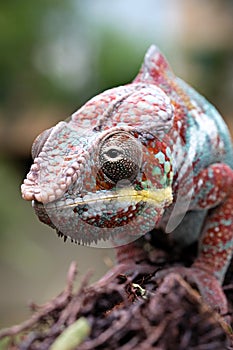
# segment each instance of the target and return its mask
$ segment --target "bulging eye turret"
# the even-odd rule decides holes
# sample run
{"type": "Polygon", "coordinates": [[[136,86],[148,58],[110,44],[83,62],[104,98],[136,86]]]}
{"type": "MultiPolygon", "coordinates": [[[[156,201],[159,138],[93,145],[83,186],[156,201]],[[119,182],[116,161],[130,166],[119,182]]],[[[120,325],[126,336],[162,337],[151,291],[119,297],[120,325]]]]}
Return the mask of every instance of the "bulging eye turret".
{"type": "Polygon", "coordinates": [[[132,181],[136,178],[141,166],[142,155],[141,144],[137,140],[137,139],[130,134],[125,132],[117,132],[107,136],[101,143],[99,151],[99,162],[101,170],[106,180],[111,182],[115,184],[119,181],[126,180],[132,181]]]}

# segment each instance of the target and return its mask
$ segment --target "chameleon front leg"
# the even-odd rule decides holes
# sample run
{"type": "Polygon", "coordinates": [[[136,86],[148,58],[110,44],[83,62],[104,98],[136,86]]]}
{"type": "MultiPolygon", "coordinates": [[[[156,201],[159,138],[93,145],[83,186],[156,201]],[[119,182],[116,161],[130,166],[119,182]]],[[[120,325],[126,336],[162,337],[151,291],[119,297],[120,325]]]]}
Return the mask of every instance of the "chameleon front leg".
{"type": "Polygon", "coordinates": [[[192,271],[191,279],[197,286],[204,300],[211,306],[224,314],[227,312],[227,302],[225,296],[221,287],[224,277],[232,256],[233,246],[233,222],[232,218],[233,198],[233,193],[231,193],[224,202],[210,212],[207,218],[199,244],[199,253],[197,258],[193,264],[191,269],[192,271]]]}
{"type": "MultiPolygon", "coordinates": [[[[117,247],[115,249],[118,266],[121,266],[121,273],[123,273],[131,275],[135,273],[135,272],[140,273],[140,272],[145,274],[154,272],[155,268],[154,266],[148,263],[148,253],[145,248],[143,238],[141,238],[128,244],[123,246],[117,247]]],[[[161,254],[160,250],[157,254],[161,254]]]]}
{"type": "Polygon", "coordinates": [[[136,272],[136,274],[149,274],[154,272],[155,268],[151,265],[147,263],[148,257],[146,252],[140,239],[123,246],[115,247],[117,265],[110,270],[99,280],[98,285],[104,284],[105,285],[116,278],[118,275],[123,274],[130,276],[134,276],[136,272]]]}
{"type": "Polygon", "coordinates": [[[202,171],[199,177],[196,181],[195,196],[200,199],[195,204],[194,209],[208,208],[215,207],[209,210],[202,232],[199,243],[199,254],[193,266],[208,271],[214,275],[220,283],[222,283],[227,269],[233,253],[233,170],[228,166],[224,164],[214,164],[202,171]]]}
{"type": "Polygon", "coordinates": [[[118,263],[131,264],[138,264],[143,261],[147,258],[147,255],[145,251],[141,242],[141,239],[139,239],[135,241],[123,246],[117,247],[115,248],[116,254],[116,258],[118,263]]]}
{"type": "Polygon", "coordinates": [[[233,252],[233,171],[227,164],[213,164],[201,172],[199,176],[195,178],[193,205],[192,209],[196,210],[205,209],[209,209],[202,231],[199,242],[199,251],[197,259],[194,262],[189,272],[186,271],[188,280],[195,283],[205,301],[212,307],[219,310],[223,313],[227,313],[227,302],[221,287],[225,274],[230,262],[233,252]]]}
{"type": "MultiPolygon", "coordinates": [[[[201,171],[198,176],[194,177],[194,192],[189,210],[195,211],[208,210],[207,215],[199,239],[199,251],[196,259],[190,268],[180,267],[173,267],[157,273],[157,279],[163,278],[170,272],[175,272],[180,274],[192,284],[196,286],[206,303],[223,314],[227,314],[227,301],[221,286],[227,269],[233,253],[233,171],[228,165],[220,163],[216,163],[201,171]]],[[[183,234],[184,237],[186,235],[185,228],[183,234]]]]}

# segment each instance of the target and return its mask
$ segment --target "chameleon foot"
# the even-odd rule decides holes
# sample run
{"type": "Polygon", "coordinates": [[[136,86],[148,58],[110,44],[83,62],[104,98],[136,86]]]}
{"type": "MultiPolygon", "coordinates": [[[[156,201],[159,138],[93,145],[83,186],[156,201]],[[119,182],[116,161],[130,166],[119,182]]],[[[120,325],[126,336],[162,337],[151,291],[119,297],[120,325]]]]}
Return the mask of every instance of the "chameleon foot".
{"type": "Polygon", "coordinates": [[[214,310],[218,312],[222,315],[226,314],[228,310],[226,297],[218,280],[209,272],[200,269],[195,267],[188,268],[182,267],[175,267],[173,268],[165,269],[158,272],[157,271],[156,278],[158,280],[162,279],[166,276],[171,273],[177,273],[181,275],[191,286],[198,290],[203,300],[214,310]]]}

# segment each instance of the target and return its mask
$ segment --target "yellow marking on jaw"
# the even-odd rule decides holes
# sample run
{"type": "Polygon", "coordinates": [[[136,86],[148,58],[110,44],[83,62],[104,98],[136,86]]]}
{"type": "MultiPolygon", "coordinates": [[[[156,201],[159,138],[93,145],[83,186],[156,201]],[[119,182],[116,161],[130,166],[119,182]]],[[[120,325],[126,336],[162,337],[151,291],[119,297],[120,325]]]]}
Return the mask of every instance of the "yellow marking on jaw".
{"type": "MultiPolygon", "coordinates": [[[[94,194],[91,198],[80,200],[75,201],[74,203],[68,204],[64,204],[64,206],[59,206],[58,208],[74,207],[78,205],[83,205],[91,203],[94,203],[98,201],[112,201],[114,200],[119,202],[120,201],[124,202],[131,199],[137,202],[143,201],[153,205],[154,206],[159,206],[163,204],[167,205],[172,203],[173,198],[172,193],[172,187],[165,187],[167,188],[152,190],[150,189],[137,191],[133,189],[129,188],[124,188],[108,194],[104,196],[94,194]]],[[[49,209],[49,205],[45,207],[49,209]]],[[[50,207],[53,208],[55,209],[55,207],[50,207]]]]}
{"type": "Polygon", "coordinates": [[[143,201],[148,202],[155,205],[155,204],[159,204],[158,205],[164,202],[168,202],[166,203],[168,204],[172,203],[173,198],[172,194],[172,190],[171,187],[167,187],[162,189],[153,190],[147,189],[149,190],[133,191],[136,192],[136,196],[135,194],[136,199],[139,199],[143,201]]]}

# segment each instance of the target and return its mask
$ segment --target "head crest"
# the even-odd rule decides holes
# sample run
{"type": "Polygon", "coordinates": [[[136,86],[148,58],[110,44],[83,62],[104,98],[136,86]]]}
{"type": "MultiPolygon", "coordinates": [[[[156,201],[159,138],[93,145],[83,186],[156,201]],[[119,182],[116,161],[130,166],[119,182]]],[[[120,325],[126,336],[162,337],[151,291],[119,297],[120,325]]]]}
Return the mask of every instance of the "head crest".
{"type": "Polygon", "coordinates": [[[137,76],[134,81],[136,83],[140,82],[152,84],[159,84],[157,85],[163,84],[163,80],[165,83],[169,78],[173,77],[174,79],[174,75],[170,66],[168,62],[165,57],[155,45],[151,45],[147,52],[146,53],[143,64],[137,76]]]}

